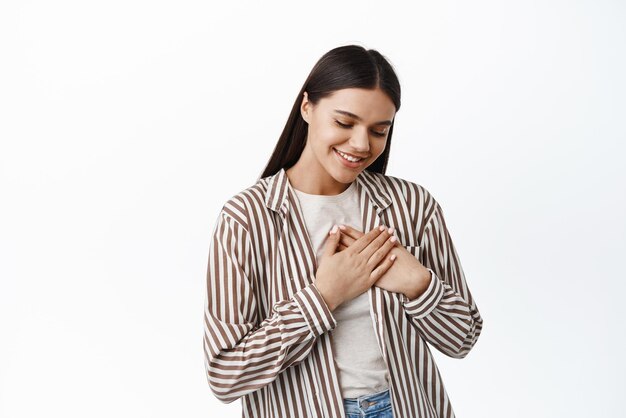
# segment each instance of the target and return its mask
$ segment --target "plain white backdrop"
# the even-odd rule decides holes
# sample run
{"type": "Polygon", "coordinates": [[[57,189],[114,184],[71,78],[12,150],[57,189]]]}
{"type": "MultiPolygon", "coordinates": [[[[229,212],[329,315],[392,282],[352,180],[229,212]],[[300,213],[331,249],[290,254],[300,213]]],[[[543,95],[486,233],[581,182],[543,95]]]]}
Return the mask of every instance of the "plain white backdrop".
{"type": "Polygon", "coordinates": [[[441,204],[471,290],[484,320],[484,331],[466,359],[452,359],[433,349],[457,417],[624,417],[626,330],[624,255],[626,251],[626,145],[626,4],[616,1],[603,1],[273,2],[99,1],[3,1],[0,11],[0,417],[240,417],[240,401],[223,405],[211,393],[205,376],[202,347],[203,311],[208,244],[219,210],[226,199],[255,182],[276,143],[297,94],[314,63],[327,50],[350,42],[377,49],[393,63],[402,84],[402,106],[397,115],[388,173],[424,185],[441,204]]]}

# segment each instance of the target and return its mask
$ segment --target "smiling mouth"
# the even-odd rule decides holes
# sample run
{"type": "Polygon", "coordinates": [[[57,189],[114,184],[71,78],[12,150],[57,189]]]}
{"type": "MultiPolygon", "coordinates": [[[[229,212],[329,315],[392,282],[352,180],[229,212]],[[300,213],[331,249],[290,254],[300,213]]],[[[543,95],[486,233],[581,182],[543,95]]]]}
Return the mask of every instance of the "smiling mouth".
{"type": "Polygon", "coordinates": [[[354,163],[360,162],[364,160],[366,158],[356,157],[338,150],[335,148],[333,148],[334,151],[344,159],[347,161],[354,163]]]}

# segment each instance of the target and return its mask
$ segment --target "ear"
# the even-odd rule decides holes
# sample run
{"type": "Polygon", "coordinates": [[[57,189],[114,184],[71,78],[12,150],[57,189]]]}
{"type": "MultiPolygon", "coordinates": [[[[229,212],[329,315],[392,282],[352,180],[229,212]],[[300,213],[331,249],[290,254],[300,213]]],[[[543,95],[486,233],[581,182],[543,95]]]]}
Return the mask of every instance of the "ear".
{"type": "Polygon", "coordinates": [[[305,122],[309,123],[309,120],[311,108],[311,104],[308,99],[308,93],[305,91],[303,94],[303,98],[302,100],[300,109],[302,118],[306,121],[305,122]]]}

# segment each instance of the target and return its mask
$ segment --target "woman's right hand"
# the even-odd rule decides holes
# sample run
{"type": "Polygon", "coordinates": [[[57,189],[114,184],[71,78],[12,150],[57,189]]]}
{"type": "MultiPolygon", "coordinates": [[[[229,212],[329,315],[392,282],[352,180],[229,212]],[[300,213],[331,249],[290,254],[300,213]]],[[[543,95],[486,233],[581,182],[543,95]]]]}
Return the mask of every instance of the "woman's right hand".
{"type": "Polygon", "coordinates": [[[337,248],[340,241],[341,233],[335,224],[326,240],[324,250],[319,263],[314,284],[326,302],[331,312],[344,302],[352,299],[366,291],[392,266],[395,256],[386,257],[394,246],[396,240],[388,228],[382,226],[373,229],[362,236],[345,250],[337,252],[337,248]]]}

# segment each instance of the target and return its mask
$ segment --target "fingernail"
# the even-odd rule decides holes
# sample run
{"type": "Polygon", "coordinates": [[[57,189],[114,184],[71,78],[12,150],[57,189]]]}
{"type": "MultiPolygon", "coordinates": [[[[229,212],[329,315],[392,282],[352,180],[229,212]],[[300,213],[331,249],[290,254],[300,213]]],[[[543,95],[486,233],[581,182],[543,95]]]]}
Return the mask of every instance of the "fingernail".
{"type": "Polygon", "coordinates": [[[390,260],[393,261],[396,259],[396,255],[394,254],[393,253],[390,257],[390,260]]]}
{"type": "Polygon", "coordinates": [[[388,230],[388,232],[389,234],[393,234],[394,231],[394,227],[390,227],[388,230]]]}
{"type": "Polygon", "coordinates": [[[339,229],[344,230],[347,228],[343,225],[341,225],[340,224],[339,229]]]}
{"type": "Polygon", "coordinates": [[[337,228],[337,225],[334,225],[330,232],[332,234],[334,234],[337,230],[338,226],[337,228]]]}
{"type": "Polygon", "coordinates": [[[382,231],[383,231],[387,228],[383,225],[381,225],[380,227],[379,225],[379,230],[382,231]]]}
{"type": "Polygon", "coordinates": [[[390,239],[391,242],[395,242],[397,238],[394,236],[393,235],[390,239]]]}

